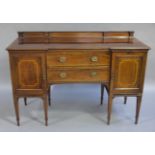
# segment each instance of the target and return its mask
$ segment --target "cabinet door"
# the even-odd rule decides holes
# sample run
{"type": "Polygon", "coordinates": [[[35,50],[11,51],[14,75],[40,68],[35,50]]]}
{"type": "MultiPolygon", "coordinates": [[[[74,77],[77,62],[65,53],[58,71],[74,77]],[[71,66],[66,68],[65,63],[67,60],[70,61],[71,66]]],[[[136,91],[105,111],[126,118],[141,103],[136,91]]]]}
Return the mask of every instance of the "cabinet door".
{"type": "Polygon", "coordinates": [[[22,52],[22,54],[18,53],[16,53],[12,54],[11,59],[12,75],[15,89],[18,90],[41,90],[44,88],[45,84],[45,77],[46,79],[45,72],[45,58],[44,53],[27,53],[22,52]]]}
{"type": "Polygon", "coordinates": [[[145,73],[146,57],[147,56],[146,52],[134,51],[126,52],[121,51],[123,52],[116,52],[112,53],[112,75],[111,73],[112,81],[113,91],[117,93],[136,93],[141,92],[143,87],[144,73],[145,73]]]}

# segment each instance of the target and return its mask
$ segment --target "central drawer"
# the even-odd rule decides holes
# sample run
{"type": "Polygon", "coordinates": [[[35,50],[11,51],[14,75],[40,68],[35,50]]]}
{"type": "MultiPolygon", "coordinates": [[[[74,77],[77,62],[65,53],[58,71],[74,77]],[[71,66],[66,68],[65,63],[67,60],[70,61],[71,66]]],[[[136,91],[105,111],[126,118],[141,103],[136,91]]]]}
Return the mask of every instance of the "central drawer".
{"type": "Polygon", "coordinates": [[[47,54],[47,67],[49,68],[53,67],[66,66],[98,66],[109,66],[110,60],[110,55],[108,50],[50,50],[47,54]]]}
{"type": "Polygon", "coordinates": [[[47,72],[48,83],[59,82],[108,82],[109,80],[109,67],[97,67],[99,68],[94,68],[87,69],[89,68],[84,69],[80,68],[63,68],[58,68],[48,69],[47,72]]]}

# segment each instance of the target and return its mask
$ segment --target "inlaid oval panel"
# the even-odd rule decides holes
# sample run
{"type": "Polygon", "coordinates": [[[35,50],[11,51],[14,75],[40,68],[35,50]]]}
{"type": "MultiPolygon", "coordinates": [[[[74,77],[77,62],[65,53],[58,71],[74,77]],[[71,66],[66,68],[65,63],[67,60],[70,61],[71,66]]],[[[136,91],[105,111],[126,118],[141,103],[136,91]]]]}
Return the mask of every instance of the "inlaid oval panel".
{"type": "Polygon", "coordinates": [[[29,60],[20,60],[18,64],[19,81],[20,87],[35,87],[39,85],[39,79],[40,75],[39,77],[40,73],[38,64],[35,59],[34,61],[33,59],[31,60],[27,59],[29,60]]]}
{"type": "Polygon", "coordinates": [[[139,67],[138,62],[137,60],[133,60],[129,59],[127,60],[123,60],[119,63],[118,74],[119,74],[118,77],[118,81],[119,85],[127,87],[132,87],[130,86],[134,87],[136,85],[138,77],[138,69],[139,67]]]}

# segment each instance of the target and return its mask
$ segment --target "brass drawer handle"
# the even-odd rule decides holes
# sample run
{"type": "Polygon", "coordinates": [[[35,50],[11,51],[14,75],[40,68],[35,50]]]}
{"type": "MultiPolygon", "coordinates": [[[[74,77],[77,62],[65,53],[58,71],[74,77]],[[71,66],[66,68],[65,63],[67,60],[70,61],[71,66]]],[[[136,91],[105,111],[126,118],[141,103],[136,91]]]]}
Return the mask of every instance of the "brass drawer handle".
{"type": "Polygon", "coordinates": [[[97,62],[98,61],[98,57],[96,56],[92,56],[91,59],[92,62],[97,62]]]}
{"type": "Polygon", "coordinates": [[[66,61],[66,57],[65,56],[61,56],[59,59],[60,64],[61,63],[65,63],[66,61]]]}
{"type": "Polygon", "coordinates": [[[62,72],[59,74],[60,78],[66,78],[67,77],[67,73],[66,72],[62,72]]]}
{"type": "Polygon", "coordinates": [[[92,73],[91,71],[91,77],[93,77],[97,76],[97,72],[93,71],[92,73]]]}

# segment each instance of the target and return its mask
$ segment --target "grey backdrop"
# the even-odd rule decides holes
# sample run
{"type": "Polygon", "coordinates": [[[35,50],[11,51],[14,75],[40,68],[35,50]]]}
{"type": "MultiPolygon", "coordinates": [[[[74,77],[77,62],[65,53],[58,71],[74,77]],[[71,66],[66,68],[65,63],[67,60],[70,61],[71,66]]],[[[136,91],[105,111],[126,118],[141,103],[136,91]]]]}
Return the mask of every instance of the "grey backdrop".
{"type": "Polygon", "coordinates": [[[82,24],[77,24],[0,24],[0,131],[155,131],[155,103],[154,105],[155,97],[155,24],[82,24]],[[116,98],[114,102],[112,118],[112,122],[110,126],[106,126],[107,106],[107,95],[105,95],[103,107],[99,106],[100,92],[100,85],[60,85],[62,86],[57,85],[52,92],[52,107],[49,108],[49,124],[48,128],[44,127],[44,123],[43,110],[42,105],[40,100],[36,99],[29,99],[28,102],[29,105],[25,108],[22,99],[20,104],[21,122],[22,127],[18,128],[16,125],[14,110],[13,106],[9,65],[8,53],[5,48],[17,37],[17,31],[33,31],[95,31],[118,30],[131,30],[135,31],[135,36],[150,46],[152,48],[149,52],[147,67],[144,93],[142,110],[141,111],[140,122],[138,126],[134,126],[135,104],[135,98],[129,98],[126,106],[124,106],[122,98],[116,98]]]}

